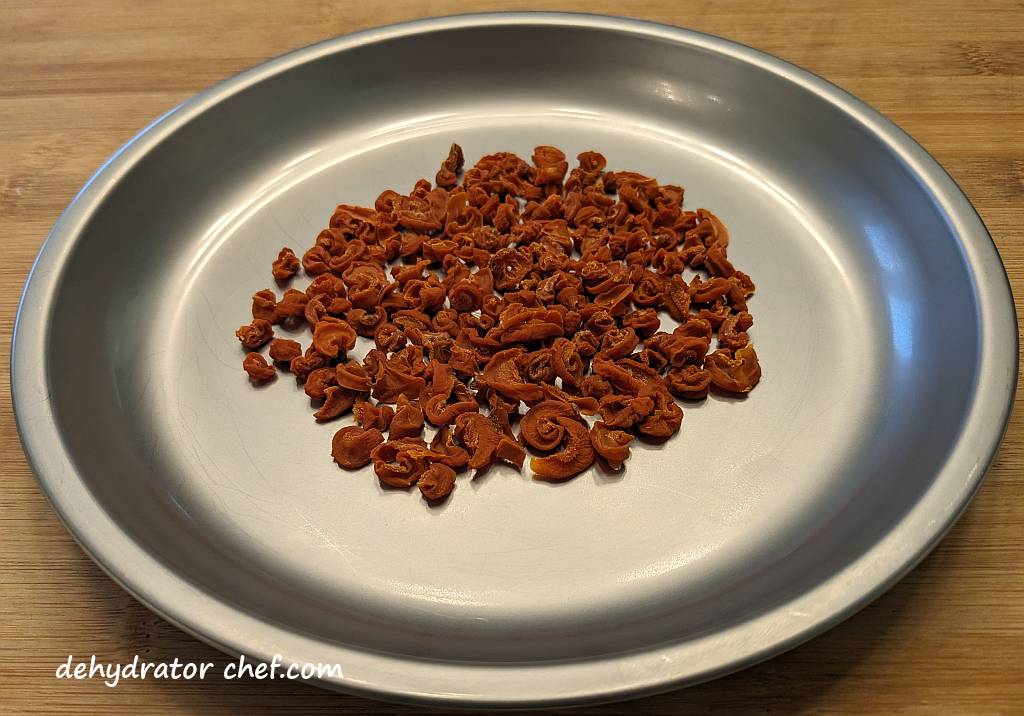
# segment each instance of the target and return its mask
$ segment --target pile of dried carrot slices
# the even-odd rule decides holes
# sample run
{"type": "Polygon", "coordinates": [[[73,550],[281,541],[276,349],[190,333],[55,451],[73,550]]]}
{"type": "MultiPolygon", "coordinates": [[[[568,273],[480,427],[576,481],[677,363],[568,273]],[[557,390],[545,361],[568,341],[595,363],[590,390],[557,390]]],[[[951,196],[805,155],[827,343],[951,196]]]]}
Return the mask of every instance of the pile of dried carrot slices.
{"type": "Polygon", "coordinates": [[[273,380],[279,368],[295,375],[315,404],[315,420],[327,422],[352,410],[357,425],[342,428],[333,436],[332,453],[338,465],[353,470],[372,463],[380,482],[390,487],[418,486],[426,500],[439,500],[452,492],[459,469],[482,469],[499,460],[521,469],[530,447],[532,473],[541,480],[565,480],[585,470],[599,458],[618,470],[627,459],[635,436],[664,440],[678,431],[684,414],[675,399],[700,400],[712,389],[747,394],[758,382],[762,371],[747,332],[754,321],[746,306],[755,284],[726,258],[730,235],[722,222],[708,210],[684,211],[682,189],[633,172],[606,170],[606,158],[592,150],[579,154],[572,170],[563,152],[552,146],[536,147],[530,163],[507,151],[485,156],[464,172],[462,148],[453,144],[432,185],[422,178],[408,195],[384,190],[372,208],[342,204],[301,260],[286,247],[272,264],[272,277],[286,285],[301,269],[314,278],[305,290],[262,290],[253,295],[252,321],[235,332],[247,352],[242,365],[253,381],[273,380]],[[293,328],[304,322],[312,333],[310,345],[274,336],[275,324],[293,328]],[[360,336],[374,341],[362,360],[351,358],[360,336]],[[423,435],[426,423],[437,429],[428,443],[423,435]],[[672,319],[672,330],[661,330],[663,313],[672,319]],[[269,362],[258,350],[269,343],[269,362]]]}

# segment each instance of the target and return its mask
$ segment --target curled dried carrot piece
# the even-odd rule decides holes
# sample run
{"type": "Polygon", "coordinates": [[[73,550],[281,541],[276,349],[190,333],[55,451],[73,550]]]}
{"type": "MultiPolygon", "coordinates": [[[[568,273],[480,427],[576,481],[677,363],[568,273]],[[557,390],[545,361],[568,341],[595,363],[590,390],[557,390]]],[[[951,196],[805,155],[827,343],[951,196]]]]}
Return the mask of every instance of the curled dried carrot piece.
{"type": "Polygon", "coordinates": [[[533,259],[530,251],[525,247],[506,247],[498,251],[490,258],[489,265],[495,276],[495,287],[502,291],[514,290],[519,287],[521,282],[534,268],[533,259]]]}
{"type": "Polygon", "coordinates": [[[255,318],[250,324],[241,326],[236,330],[235,334],[244,347],[254,350],[262,346],[273,338],[273,329],[271,323],[265,319],[255,318]]]}
{"type": "Polygon", "coordinates": [[[314,417],[317,422],[324,422],[338,417],[349,411],[353,406],[358,393],[339,386],[335,385],[325,388],[324,404],[314,413],[314,417]]]}
{"type": "Polygon", "coordinates": [[[369,374],[362,364],[354,360],[350,360],[343,364],[339,363],[335,368],[335,379],[337,384],[353,392],[366,393],[370,392],[371,388],[371,379],[369,374]]]}
{"type": "Polygon", "coordinates": [[[394,410],[391,406],[384,404],[374,404],[370,401],[364,399],[355,403],[353,410],[357,422],[361,427],[368,428],[373,428],[383,431],[388,430],[395,414],[394,410]]]}
{"type": "Polygon", "coordinates": [[[405,346],[407,338],[405,334],[400,327],[391,323],[384,323],[376,329],[374,336],[374,342],[376,347],[382,351],[389,352],[399,350],[405,346]]]}
{"type": "Polygon", "coordinates": [[[592,415],[597,412],[599,405],[598,400],[591,396],[572,393],[566,391],[549,384],[542,384],[541,387],[546,399],[550,399],[568,403],[574,406],[584,415],[592,415]]]}
{"type": "Polygon", "coordinates": [[[721,324],[731,313],[731,309],[724,297],[718,299],[711,304],[700,307],[697,313],[697,317],[708,322],[713,328],[717,329],[721,324]]]}
{"type": "Polygon", "coordinates": [[[596,453],[590,439],[589,431],[585,424],[571,417],[559,416],[555,419],[564,430],[566,437],[563,443],[562,450],[550,456],[533,458],[530,463],[534,478],[549,481],[559,481],[575,476],[587,469],[594,461],[596,453]]]}
{"type": "Polygon", "coordinates": [[[446,465],[453,468],[461,468],[467,466],[469,459],[469,453],[461,446],[456,444],[450,427],[446,425],[440,428],[435,435],[429,446],[429,459],[446,465]]]}
{"type": "Polygon", "coordinates": [[[254,382],[262,382],[272,380],[276,377],[276,372],[274,368],[268,364],[262,355],[254,352],[249,352],[243,360],[243,368],[249,376],[254,382]]]}
{"type": "Polygon", "coordinates": [[[675,395],[681,398],[692,400],[704,399],[707,395],[711,384],[711,375],[709,371],[695,365],[689,365],[682,368],[675,368],[669,371],[665,380],[668,389],[675,395]]]}
{"type": "Polygon", "coordinates": [[[303,316],[309,325],[313,327],[323,318],[328,314],[325,297],[321,295],[317,295],[312,297],[307,301],[303,312],[303,316]]]}
{"type": "Polygon", "coordinates": [[[276,312],[277,301],[275,293],[269,289],[264,289],[255,293],[252,298],[252,314],[253,318],[267,321],[273,323],[278,320],[276,312]]]}
{"type": "Polygon", "coordinates": [[[306,376],[304,384],[304,391],[312,400],[323,400],[326,396],[326,388],[337,385],[336,372],[333,368],[322,367],[313,370],[306,376]]]}
{"type": "Polygon", "coordinates": [[[460,313],[471,313],[480,309],[482,305],[484,294],[482,289],[477,282],[471,279],[464,279],[455,283],[448,291],[448,298],[451,308],[460,313]]]}
{"type": "Polygon", "coordinates": [[[301,263],[306,272],[311,275],[316,275],[324,273],[330,270],[329,263],[331,256],[327,249],[318,245],[311,248],[304,253],[301,263]]]}
{"type": "Polygon", "coordinates": [[[464,160],[462,149],[458,144],[453,143],[449,151],[447,158],[445,159],[435,177],[435,182],[439,187],[450,188],[456,186],[458,179],[457,175],[462,171],[464,160]]]}
{"type": "Polygon", "coordinates": [[[662,386],[647,387],[642,391],[641,396],[650,396],[654,404],[654,408],[649,416],[645,417],[639,424],[637,428],[639,432],[650,437],[663,438],[675,434],[680,428],[683,417],[683,412],[675,402],[670,393],[662,386]]]}
{"type": "Polygon", "coordinates": [[[441,426],[452,424],[458,416],[464,413],[478,411],[479,407],[468,387],[456,378],[453,368],[447,364],[432,360],[428,370],[431,375],[431,382],[425,386],[421,394],[421,400],[426,418],[434,425],[441,426]]]}
{"type": "Polygon", "coordinates": [[[648,396],[635,396],[613,393],[601,399],[599,411],[605,423],[612,427],[628,429],[640,422],[654,412],[654,400],[648,396]]]}
{"type": "Polygon", "coordinates": [[[413,399],[418,398],[425,385],[424,379],[398,367],[386,363],[381,365],[375,379],[371,394],[374,398],[383,403],[396,403],[399,396],[404,395],[408,398],[413,399]]]}
{"type": "Polygon", "coordinates": [[[300,266],[299,260],[290,248],[285,247],[280,250],[277,258],[272,265],[272,274],[275,279],[279,281],[285,281],[298,273],[300,266]]]}
{"type": "Polygon", "coordinates": [[[509,399],[497,391],[488,387],[484,386],[477,392],[476,397],[485,401],[492,412],[502,411],[507,417],[517,413],[520,405],[520,400],[509,399]]]}
{"type": "Polygon", "coordinates": [[[610,315],[617,316],[624,314],[628,310],[634,289],[632,285],[628,284],[623,284],[595,297],[595,304],[607,310],[610,315]]]}
{"type": "Polygon", "coordinates": [[[736,270],[730,261],[726,257],[725,249],[718,244],[714,244],[705,252],[704,261],[704,265],[712,276],[718,276],[727,278],[735,274],[736,270]]]}
{"type": "Polygon", "coordinates": [[[720,347],[735,350],[741,349],[749,343],[749,336],[746,331],[753,325],[752,315],[745,311],[738,313],[733,313],[722,322],[718,329],[717,338],[720,347]]]}
{"type": "Polygon", "coordinates": [[[589,375],[584,378],[580,387],[582,395],[600,400],[599,399],[612,393],[613,390],[611,384],[599,375],[589,375]]]}
{"type": "Polygon", "coordinates": [[[468,468],[481,469],[491,464],[494,459],[499,459],[520,468],[525,458],[525,451],[510,430],[507,414],[500,410],[495,410],[490,417],[476,413],[464,413],[456,419],[455,435],[463,444],[469,454],[468,468]]]}
{"type": "Polygon", "coordinates": [[[314,347],[310,346],[303,355],[295,357],[290,361],[289,368],[294,375],[301,380],[306,380],[311,372],[319,368],[324,367],[325,363],[324,357],[316,351],[314,347]]]}
{"type": "Polygon", "coordinates": [[[662,305],[676,321],[685,321],[689,316],[689,310],[691,299],[689,287],[679,274],[671,277],[663,286],[662,305]]]}
{"type": "Polygon", "coordinates": [[[412,403],[404,394],[399,396],[394,417],[391,423],[389,433],[389,439],[418,437],[423,432],[424,419],[423,412],[418,404],[412,403]]]}
{"type": "Polygon", "coordinates": [[[353,350],[356,340],[356,333],[350,324],[345,321],[327,316],[322,319],[315,325],[313,336],[313,346],[323,355],[330,358],[337,357],[340,352],[353,350]]]}
{"type": "Polygon", "coordinates": [[[692,302],[707,304],[712,303],[728,294],[732,286],[729,280],[721,277],[714,277],[710,278],[706,281],[701,281],[699,277],[695,277],[688,288],[692,302]]]}
{"type": "Polygon", "coordinates": [[[757,356],[751,343],[744,347],[734,352],[727,349],[722,349],[708,355],[705,366],[711,377],[712,383],[717,387],[729,392],[738,393],[747,393],[760,381],[761,371],[757,356]]]}
{"type": "Polygon", "coordinates": [[[281,322],[286,320],[290,322],[304,317],[305,309],[308,302],[308,296],[305,292],[294,289],[288,289],[277,303],[275,310],[275,320],[281,322]]]}
{"type": "Polygon", "coordinates": [[[306,288],[305,293],[308,299],[313,299],[319,297],[323,300],[325,306],[330,303],[333,299],[345,297],[346,288],[343,280],[332,273],[325,273],[314,278],[310,285],[306,288]]]}
{"type": "Polygon", "coordinates": [[[273,361],[283,363],[290,363],[291,360],[302,355],[302,349],[300,344],[296,341],[290,339],[276,338],[271,340],[268,353],[273,361]]]}
{"type": "Polygon", "coordinates": [[[532,157],[533,162],[536,167],[534,182],[538,185],[561,184],[568,170],[568,165],[565,154],[560,150],[551,146],[543,145],[535,148],[532,157]]]}
{"type": "Polygon", "coordinates": [[[582,380],[586,367],[575,344],[561,336],[553,342],[552,347],[551,365],[555,373],[562,381],[564,385],[576,387],[582,380]]]}
{"type": "Polygon", "coordinates": [[[379,307],[369,310],[358,308],[353,308],[345,313],[345,319],[354,329],[356,334],[367,337],[373,337],[381,325],[387,321],[387,312],[379,307]]]}
{"type": "Polygon", "coordinates": [[[598,352],[600,345],[600,337],[590,330],[583,330],[576,333],[571,340],[575,349],[583,359],[587,359],[591,358],[598,352]]]}
{"type": "Polygon", "coordinates": [[[524,354],[524,349],[517,347],[500,351],[494,354],[486,365],[480,378],[481,382],[507,397],[528,402],[534,402],[543,399],[544,394],[541,388],[537,385],[526,383],[519,371],[518,362],[524,354]]]}
{"type": "Polygon", "coordinates": [[[657,333],[644,343],[647,348],[660,354],[664,357],[668,365],[675,367],[682,367],[688,365],[701,365],[708,351],[710,343],[707,338],[695,336],[689,336],[675,332],[671,334],[663,333],[657,333]]]}
{"type": "Polygon", "coordinates": [[[502,314],[500,341],[504,344],[539,341],[545,339],[563,335],[564,331],[563,319],[560,313],[543,309],[521,309],[507,321],[503,319],[510,309],[506,309],[502,314]]]}
{"type": "Polygon", "coordinates": [[[590,438],[594,449],[608,464],[612,469],[619,470],[630,455],[628,444],[635,438],[632,434],[621,430],[615,429],[603,422],[598,421],[591,429],[590,438]]]}
{"type": "Polygon", "coordinates": [[[707,320],[691,316],[683,323],[674,329],[672,333],[676,335],[681,335],[689,337],[695,337],[702,338],[709,344],[712,336],[712,326],[707,320]]]}
{"type": "Polygon", "coordinates": [[[632,296],[632,300],[635,305],[641,307],[656,307],[662,305],[665,290],[664,281],[659,275],[646,270],[635,285],[632,296]]]}
{"type": "Polygon", "coordinates": [[[572,405],[558,400],[546,400],[532,406],[520,420],[521,435],[526,444],[535,449],[543,451],[553,450],[561,444],[565,436],[565,427],[556,419],[563,416],[579,420],[579,413],[572,405]]]}
{"type": "Polygon", "coordinates": [[[494,451],[495,458],[514,466],[517,470],[521,469],[526,457],[526,451],[520,440],[516,438],[510,426],[509,413],[499,408],[494,408],[488,417],[497,425],[500,432],[498,443],[494,451]]]}
{"type": "Polygon", "coordinates": [[[347,469],[357,469],[369,464],[371,460],[371,451],[385,440],[380,430],[372,427],[347,426],[337,431],[332,440],[332,456],[335,462],[340,466],[347,469]]]}
{"type": "Polygon", "coordinates": [[[448,496],[455,486],[456,474],[453,469],[441,463],[434,463],[424,471],[416,483],[424,499],[431,501],[436,501],[448,496]]]}
{"type": "Polygon", "coordinates": [[[420,438],[403,438],[383,442],[374,448],[371,452],[375,472],[382,485],[399,488],[412,486],[428,467],[426,444],[420,438]]]}
{"type": "Polygon", "coordinates": [[[553,348],[542,348],[523,355],[519,362],[521,372],[526,380],[534,384],[547,383],[553,384],[558,376],[553,366],[554,354],[553,348]]]}
{"type": "Polygon", "coordinates": [[[635,332],[629,328],[610,330],[602,335],[599,354],[606,359],[615,360],[629,356],[639,343],[639,339],[635,332]]]}
{"type": "Polygon", "coordinates": [[[622,318],[622,324],[624,328],[631,328],[639,338],[644,339],[648,338],[653,335],[659,330],[661,322],[656,310],[649,308],[642,308],[627,314],[622,318]]]}
{"type": "Polygon", "coordinates": [[[471,469],[479,469],[487,466],[492,462],[496,449],[501,438],[501,433],[494,421],[479,413],[464,413],[456,418],[455,436],[461,441],[469,454],[469,460],[467,466],[471,469]]]}
{"type": "Polygon", "coordinates": [[[703,238],[704,242],[707,247],[718,246],[725,250],[729,243],[729,233],[727,227],[718,217],[708,210],[700,207],[697,211],[698,219],[702,222],[698,225],[698,229],[704,232],[703,238]]]}

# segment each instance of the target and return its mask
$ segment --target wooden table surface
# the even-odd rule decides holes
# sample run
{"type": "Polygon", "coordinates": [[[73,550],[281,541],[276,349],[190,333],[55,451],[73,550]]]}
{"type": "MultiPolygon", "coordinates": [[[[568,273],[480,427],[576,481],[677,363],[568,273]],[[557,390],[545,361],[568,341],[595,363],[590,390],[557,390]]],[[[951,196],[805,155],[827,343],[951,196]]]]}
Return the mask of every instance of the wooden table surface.
{"type": "MultiPolygon", "coordinates": [[[[703,30],[761,48],[809,69],[863,98],[909,131],[950,171],[979,210],[1001,251],[1019,302],[1024,289],[1024,2],[841,0],[820,3],[732,2],[649,0],[632,4],[602,0],[567,3],[391,0],[385,3],[182,1],[160,3],[3,1],[0,28],[0,264],[0,456],[4,489],[0,514],[0,711],[55,713],[271,713],[290,707],[313,713],[402,713],[414,710],[331,693],[298,684],[258,681],[123,682],[116,690],[92,681],[57,681],[53,670],[69,655],[95,655],[103,662],[179,659],[226,663],[223,656],[156,617],[124,593],[83,554],[52,512],[24,461],[11,413],[9,390],[9,340],[21,287],[37,249],[59,213],[103,160],[148,122],[198,90],[267,58],[334,35],[405,19],[484,9],[554,9],[617,12],[703,30]]],[[[706,713],[1024,713],[1024,423],[1018,408],[994,467],[969,510],[936,551],[894,589],[840,627],[774,660],[719,681],[631,703],[602,706],[576,713],[706,713]]]]}

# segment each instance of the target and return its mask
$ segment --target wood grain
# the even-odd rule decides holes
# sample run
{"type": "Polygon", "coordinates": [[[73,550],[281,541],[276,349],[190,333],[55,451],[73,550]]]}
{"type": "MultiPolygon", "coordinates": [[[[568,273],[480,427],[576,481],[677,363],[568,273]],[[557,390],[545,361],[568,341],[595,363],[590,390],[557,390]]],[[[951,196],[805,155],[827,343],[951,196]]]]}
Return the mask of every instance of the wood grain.
{"type": "MultiPolygon", "coordinates": [[[[629,5],[608,0],[548,3],[391,0],[387,3],[181,1],[156,4],[3,2],[0,25],[0,347],[0,442],[4,495],[0,517],[0,710],[9,713],[271,713],[290,708],[311,713],[402,713],[412,711],[298,685],[254,681],[128,682],[112,690],[98,681],[56,681],[53,670],[69,654],[95,654],[103,661],[174,658],[225,663],[218,653],[152,615],[115,586],[79,549],[47,505],[26,465],[13,424],[9,394],[9,339],[21,287],[40,242],[64,206],[101,162],[149,121],[200,89],[261,60],[337,34],[411,18],[486,9],[557,9],[620,13],[690,27],[759,47],[815,71],[888,113],[941,161],[973,200],[1000,248],[1019,301],[1024,288],[1024,2],[883,1],[796,3],[647,0],[629,5]]],[[[767,663],[712,683],[635,702],[578,711],[593,714],[648,713],[1024,713],[1024,420],[1017,409],[997,461],[972,507],[935,552],[890,593],[828,634],[767,663]]]]}

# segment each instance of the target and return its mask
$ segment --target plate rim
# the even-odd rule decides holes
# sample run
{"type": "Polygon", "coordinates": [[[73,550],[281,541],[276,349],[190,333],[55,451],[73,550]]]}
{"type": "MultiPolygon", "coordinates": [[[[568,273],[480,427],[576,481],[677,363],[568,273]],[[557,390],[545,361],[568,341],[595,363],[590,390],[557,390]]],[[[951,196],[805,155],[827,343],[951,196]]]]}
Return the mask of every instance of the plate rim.
{"type": "Polygon", "coordinates": [[[10,366],[12,405],[21,442],[36,479],[66,529],[93,560],[126,591],[164,619],[225,653],[269,660],[279,652],[287,663],[331,660],[322,654],[326,646],[344,670],[347,660],[369,675],[317,681],[318,685],[384,700],[463,707],[538,707],[601,702],[643,696],[709,680],[773,657],[833,627],[888,590],[936,546],[964,511],[984,479],[1008,427],[1017,385],[1019,336],[1011,285],[995,243],[975,208],[943,167],[905,131],[861,100],[819,76],[765,52],[717,36],[665,24],[617,16],[555,12],[494,12],[435,17],[373,28],[329,39],[270,59],[202,91],[158,117],[110,157],[81,188],[45,239],[26,279],[13,327],[10,366]],[[445,30],[513,25],[565,26],[621,32],[696,47],[766,70],[807,90],[855,120],[902,161],[941,208],[957,237],[972,281],[981,324],[978,343],[979,365],[973,399],[965,413],[960,436],[928,489],[892,529],[861,556],[815,588],[719,635],[655,646],[640,653],[615,654],[584,660],[514,667],[431,661],[384,654],[371,654],[292,632],[247,614],[192,585],[135,542],[104,509],[81,478],[59,435],[50,400],[45,349],[57,288],[73,247],[96,209],[138,161],[180,127],[224,99],[277,74],[322,57],[390,39],[445,30]],[[738,627],[759,626],[761,639],[752,639],[738,627]]]}

